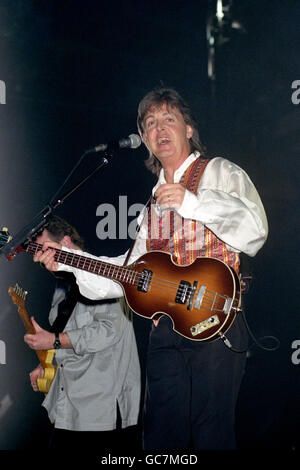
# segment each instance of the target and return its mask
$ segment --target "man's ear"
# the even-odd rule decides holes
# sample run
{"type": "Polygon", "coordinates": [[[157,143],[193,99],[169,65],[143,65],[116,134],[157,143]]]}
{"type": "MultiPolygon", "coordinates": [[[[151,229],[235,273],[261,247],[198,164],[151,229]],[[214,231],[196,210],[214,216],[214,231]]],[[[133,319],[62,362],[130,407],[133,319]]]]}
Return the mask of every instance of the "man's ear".
{"type": "Polygon", "coordinates": [[[64,246],[68,248],[71,248],[72,242],[71,237],[67,235],[65,235],[62,239],[60,243],[61,243],[63,247],[64,246]]]}
{"type": "Polygon", "coordinates": [[[186,137],[189,139],[193,136],[194,130],[192,126],[188,125],[186,127],[186,137]]]}

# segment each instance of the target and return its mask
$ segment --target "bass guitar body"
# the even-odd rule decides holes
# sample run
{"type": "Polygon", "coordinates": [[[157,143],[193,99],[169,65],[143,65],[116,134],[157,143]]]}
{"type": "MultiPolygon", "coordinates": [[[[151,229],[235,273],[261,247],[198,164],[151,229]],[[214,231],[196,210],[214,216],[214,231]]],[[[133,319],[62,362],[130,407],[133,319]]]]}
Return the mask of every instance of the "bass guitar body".
{"type": "Polygon", "coordinates": [[[145,254],[128,267],[139,273],[135,282],[131,285],[125,277],[124,281],[118,281],[123,287],[128,304],[134,312],[143,317],[154,319],[158,318],[163,314],[167,315],[172,319],[174,330],[186,338],[197,341],[206,341],[215,339],[226,332],[233,322],[240,308],[241,292],[239,279],[235,271],[223,262],[213,258],[204,257],[196,259],[194,263],[184,266],[175,264],[169,254],[155,251],[145,254]]]}

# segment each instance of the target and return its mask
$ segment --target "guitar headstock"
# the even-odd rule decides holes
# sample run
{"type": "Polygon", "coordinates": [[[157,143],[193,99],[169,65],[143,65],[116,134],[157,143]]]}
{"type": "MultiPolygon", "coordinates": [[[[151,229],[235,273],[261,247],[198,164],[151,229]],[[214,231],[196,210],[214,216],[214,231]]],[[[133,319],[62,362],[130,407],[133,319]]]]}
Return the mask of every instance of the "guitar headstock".
{"type": "Polygon", "coordinates": [[[11,240],[12,238],[8,231],[9,230],[5,227],[3,227],[1,231],[0,229],[0,248],[1,248],[11,240]]]}
{"type": "MultiPolygon", "coordinates": [[[[3,227],[1,231],[0,229],[0,251],[5,245],[9,244],[12,239],[12,237],[9,233],[7,228],[5,227],[3,227]]],[[[16,254],[21,251],[22,251],[22,247],[21,246],[16,248],[7,254],[6,255],[7,260],[9,260],[9,261],[15,258],[16,254]]],[[[3,251],[5,252],[5,248],[3,251]]]]}
{"type": "Polygon", "coordinates": [[[13,301],[18,307],[25,308],[25,304],[26,298],[28,292],[24,290],[17,284],[13,287],[11,286],[8,291],[9,295],[11,296],[13,301]]]}

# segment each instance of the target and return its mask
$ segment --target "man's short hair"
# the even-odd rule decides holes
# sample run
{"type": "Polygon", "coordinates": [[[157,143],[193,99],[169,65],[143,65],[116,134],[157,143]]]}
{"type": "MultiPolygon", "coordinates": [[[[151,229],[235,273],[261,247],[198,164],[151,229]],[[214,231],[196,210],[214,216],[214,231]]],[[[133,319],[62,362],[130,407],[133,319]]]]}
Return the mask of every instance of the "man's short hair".
{"type": "Polygon", "coordinates": [[[53,241],[60,242],[64,236],[69,236],[73,244],[82,249],[84,248],[84,241],[80,236],[75,228],[63,219],[55,215],[52,215],[48,218],[47,223],[44,227],[53,238],[53,241]]]}

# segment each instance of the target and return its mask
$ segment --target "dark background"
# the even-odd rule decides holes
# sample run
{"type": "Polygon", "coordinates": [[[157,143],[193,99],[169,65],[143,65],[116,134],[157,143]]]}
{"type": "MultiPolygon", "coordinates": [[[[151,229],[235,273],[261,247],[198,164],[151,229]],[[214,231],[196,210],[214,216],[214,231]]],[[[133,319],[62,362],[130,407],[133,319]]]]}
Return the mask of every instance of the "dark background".
{"type": "MultiPolygon", "coordinates": [[[[105,3],[99,1],[3,0],[0,4],[0,78],[6,84],[6,104],[0,104],[0,223],[15,235],[48,203],[82,154],[88,148],[136,132],[136,114],[138,103],[145,93],[159,84],[175,87],[192,106],[209,156],[225,156],[246,170],[259,191],[269,220],[270,232],[267,242],[255,258],[249,260],[254,279],[247,300],[247,320],[254,336],[265,347],[272,348],[277,343],[263,336],[275,336],[280,342],[280,347],[272,353],[257,346],[251,348],[237,411],[237,436],[240,449],[290,450],[299,448],[299,365],[292,363],[292,341],[300,339],[298,297],[298,211],[300,131],[299,107],[291,102],[292,82],[300,79],[299,35],[300,11],[299,1],[257,0],[224,1],[228,14],[223,23],[215,32],[215,80],[208,77],[207,23],[215,10],[215,1],[112,0],[105,3]]],[[[47,446],[49,426],[45,410],[40,407],[43,396],[30,391],[29,373],[37,364],[35,353],[27,348],[23,342],[24,328],[7,292],[9,287],[17,282],[28,291],[27,308],[45,328],[54,282],[51,275],[33,262],[29,255],[20,254],[9,263],[2,254],[0,260],[1,294],[0,337],[7,356],[0,366],[0,450],[28,450],[47,446]]],[[[145,169],[146,149],[117,151],[108,165],[68,199],[56,212],[76,226],[86,241],[86,249],[94,254],[119,255],[131,245],[130,239],[98,240],[96,226],[100,219],[95,212],[101,203],[113,203],[118,213],[119,195],[126,195],[128,205],[145,202],[154,183],[153,176],[145,169]]],[[[134,320],[143,373],[149,322],[135,315],[134,320]]],[[[72,185],[100,161],[100,155],[87,157],[70,183],[72,185]]]]}

